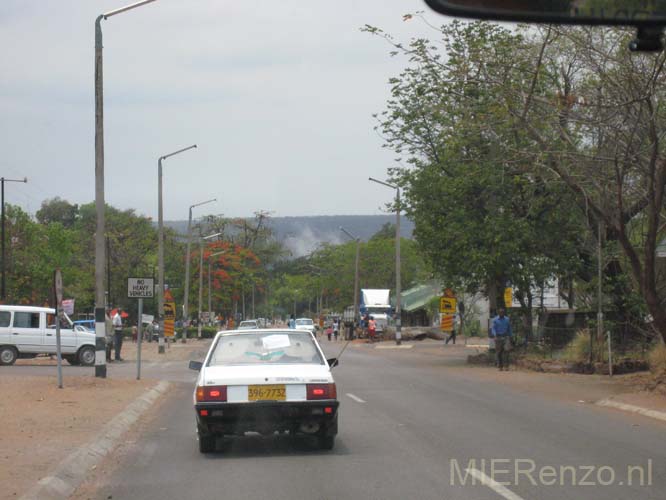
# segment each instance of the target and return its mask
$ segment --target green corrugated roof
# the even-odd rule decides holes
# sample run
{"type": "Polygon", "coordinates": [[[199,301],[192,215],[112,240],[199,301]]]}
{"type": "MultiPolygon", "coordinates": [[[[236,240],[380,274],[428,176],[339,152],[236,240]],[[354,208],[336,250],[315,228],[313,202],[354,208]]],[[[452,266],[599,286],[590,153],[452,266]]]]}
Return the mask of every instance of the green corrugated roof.
{"type": "Polygon", "coordinates": [[[410,312],[426,307],[432,299],[441,295],[442,291],[442,285],[436,282],[429,282],[424,284],[418,285],[401,293],[401,308],[403,311],[410,312]]]}

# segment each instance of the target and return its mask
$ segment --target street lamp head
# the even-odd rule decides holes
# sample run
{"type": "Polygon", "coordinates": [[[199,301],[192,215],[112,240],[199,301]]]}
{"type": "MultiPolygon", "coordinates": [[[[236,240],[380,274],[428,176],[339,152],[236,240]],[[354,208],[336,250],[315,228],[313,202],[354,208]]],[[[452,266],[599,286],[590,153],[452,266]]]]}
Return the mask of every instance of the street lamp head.
{"type": "Polygon", "coordinates": [[[394,189],[399,189],[399,187],[395,185],[388,183],[384,181],[379,180],[372,177],[369,177],[368,180],[385,186],[394,189]]]}
{"type": "Polygon", "coordinates": [[[105,20],[117,14],[128,11],[146,4],[153,2],[157,0],[143,0],[133,4],[113,10],[105,13],[101,15],[105,20]]]}

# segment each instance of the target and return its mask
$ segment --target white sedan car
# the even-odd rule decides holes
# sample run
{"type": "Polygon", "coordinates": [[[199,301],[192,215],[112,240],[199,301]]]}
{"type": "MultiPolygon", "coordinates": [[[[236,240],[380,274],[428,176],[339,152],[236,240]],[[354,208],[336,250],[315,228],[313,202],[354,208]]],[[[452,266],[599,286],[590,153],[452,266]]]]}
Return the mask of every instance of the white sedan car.
{"type": "Polygon", "coordinates": [[[190,368],[200,371],[193,397],[195,410],[200,452],[207,453],[215,450],[216,439],[223,436],[240,435],[252,431],[267,435],[279,432],[316,436],[320,449],[333,449],[337,428],[338,401],[336,387],[330,369],[337,364],[336,358],[326,360],[320,347],[311,332],[288,329],[265,329],[267,330],[223,331],[217,334],[203,362],[190,361],[190,368]]]}
{"type": "Polygon", "coordinates": [[[316,327],[312,319],[308,318],[299,318],[295,320],[295,328],[297,329],[310,331],[314,335],[316,335],[316,327]]]}

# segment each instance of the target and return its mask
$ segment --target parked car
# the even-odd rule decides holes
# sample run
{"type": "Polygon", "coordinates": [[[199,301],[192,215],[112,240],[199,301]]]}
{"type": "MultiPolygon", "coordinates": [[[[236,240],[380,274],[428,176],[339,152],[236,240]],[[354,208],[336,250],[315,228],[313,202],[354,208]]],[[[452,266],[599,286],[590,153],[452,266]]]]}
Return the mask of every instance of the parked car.
{"type": "Polygon", "coordinates": [[[306,331],[275,329],[267,330],[218,332],[203,362],[190,361],[190,368],[200,370],[193,396],[200,453],[214,452],[217,438],[232,435],[238,436],[251,431],[267,435],[280,432],[315,436],[321,449],[332,449],[338,426],[338,405],[336,386],[330,369],[337,364],[337,358],[326,360],[319,345],[313,335],[306,331]]]}
{"type": "MultiPolygon", "coordinates": [[[[31,358],[41,354],[56,354],[55,310],[50,308],[26,306],[0,305],[0,365],[13,365],[18,358],[31,358]]],[[[95,334],[88,331],[83,326],[75,327],[69,317],[64,312],[61,321],[61,351],[63,358],[73,365],[93,366],[95,361],[95,334]]]]}
{"type": "Polygon", "coordinates": [[[310,332],[314,335],[316,335],[316,327],[313,320],[309,318],[299,318],[295,320],[295,328],[298,330],[306,330],[310,332]]]}
{"type": "Polygon", "coordinates": [[[258,322],[255,320],[244,320],[246,321],[241,321],[237,329],[241,330],[254,329],[258,329],[259,327],[258,322]]]}

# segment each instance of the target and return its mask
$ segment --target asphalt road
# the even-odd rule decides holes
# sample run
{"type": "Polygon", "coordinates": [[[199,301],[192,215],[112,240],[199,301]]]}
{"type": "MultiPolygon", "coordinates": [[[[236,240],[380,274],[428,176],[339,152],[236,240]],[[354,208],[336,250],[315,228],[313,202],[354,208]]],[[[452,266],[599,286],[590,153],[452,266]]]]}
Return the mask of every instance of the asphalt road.
{"type": "MultiPolygon", "coordinates": [[[[555,400],[459,375],[455,369],[460,360],[422,355],[417,349],[394,351],[355,346],[347,350],[335,372],[340,402],[340,432],[333,452],[318,451],[308,439],[252,436],[231,440],[216,454],[202,455],[198,452],[191,399],[194,372],[187,372],[182,361],[158,368],[164,377],[176,381],[172,399],[162,405],[152,427],[127,449],[121,463],[94,498],[133,499],[311,499],[545,499],[665,499],[666,484],[666,425],[596,407],[555,400]]],[[[324,342],[328,354],[335,355],[335,347],[324,342]]]]}

